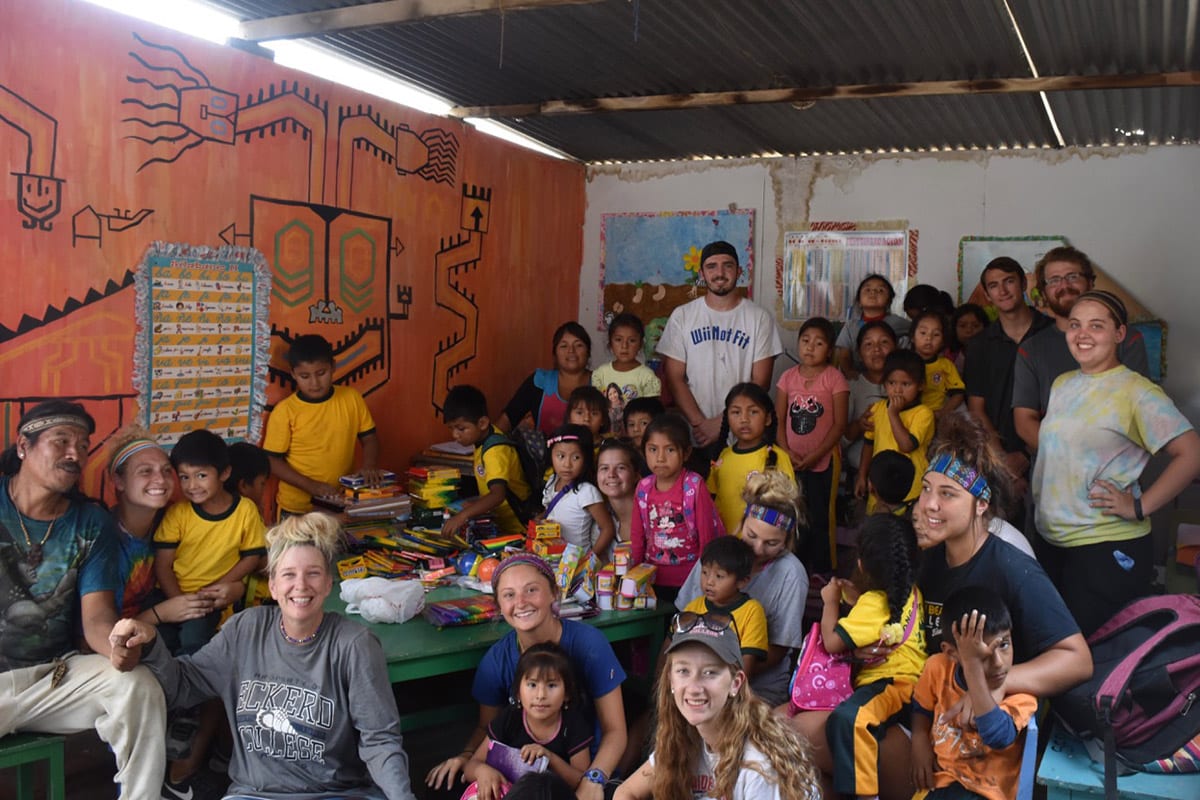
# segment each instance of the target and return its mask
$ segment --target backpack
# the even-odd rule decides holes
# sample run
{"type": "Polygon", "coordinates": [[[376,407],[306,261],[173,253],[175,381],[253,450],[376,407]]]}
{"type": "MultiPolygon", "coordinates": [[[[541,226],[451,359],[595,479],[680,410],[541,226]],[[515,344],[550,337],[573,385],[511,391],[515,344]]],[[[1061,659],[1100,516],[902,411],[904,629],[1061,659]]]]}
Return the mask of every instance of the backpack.
{"type": "MultiPolygon", "coordinates": [[[[530,493],[527,499],[520,499],[509,486],[506,490],[506,499],[521,524],[526,525],[541,512],[541,499],[544,486],[543,476],[544,472],[538,459],[522,439],[512,439],[500,432],[494,431],[485,438],[481,446],[483,454],[495,446],[512,447],[516,452],[524,478],[530,487],[530,493]]],[[[541,433],[535,430],[534,434],[541,438],[541,433]]],[[[519,436],[518,430],[514,430],[513,435],[519,436]]],[[[543,451],[545,446],[542,438],[543,451]]]]}
{"type": "Polygon", "coordinates": [[[1118,760],[1125,771],[1170,772],[1198,772],[1200,767],[1196,757],[1200,739],[1200,637],[1200,596],[1175,594],[1150,597],[1131,602],[1088,638],[1094,665],[1093,677],[1051,702],[1056,713],[1071,730],[1093,746],[1102,741],[1106,798],[1116,800],[1118,760]]]}

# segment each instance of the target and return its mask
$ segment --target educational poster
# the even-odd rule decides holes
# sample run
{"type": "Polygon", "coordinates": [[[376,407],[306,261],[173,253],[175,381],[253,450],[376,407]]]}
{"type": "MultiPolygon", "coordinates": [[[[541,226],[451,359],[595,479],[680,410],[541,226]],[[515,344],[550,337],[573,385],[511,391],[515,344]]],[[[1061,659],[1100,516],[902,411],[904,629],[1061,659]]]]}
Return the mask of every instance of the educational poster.
{"type": "Polygon", "coordinates": [[[785,233],[783,262],[780,277],[780,303],[779,314],[781,323],[793,327],[811,317],[823,317],[835,321],[846,319],[854,303],[857,287],[868,274],[884,275],[894,287],[898,303],[907,291],[909,283],[910,237],[907,230],[843,230],[797,231],[785,233]]]}
{"type": "Polygon", "coordinates": [[[600,280],[601,284],[600,325],[605,328],[614,314],[629,312],[636,314],[647,326],[646,353],[652,354],[663,324],[674,308],[697,297],[702,286],[700,276],[700,255],[703,247],[713,241],[725,240],[737,248],[742,271],[738,284],[749,297],[753,286],[755,209],[705,211],[618,213],[602,214],[600,280]]]}
{"type": "Polygon", "coordinates": [[[103,491],[105,440],[118,428],[137,421],[168,440],[201,424],[232,438],[255,439],[263,413],[294,389],[284,354],[297,335],[317,332],[331,342],[336,358],[335,381],[362,391],[378,422],[383,466],[402,470],[416,452],[444,437],[439,408],[450,385],[472,383],[499,407],[534,368],[547,366],[554,327],[577,315],[578,273],[561,265],[580,263],[585,168],[518,148],[460,123],[403,107],[230,48],[211,44],[75,0],[0,2],[0,174],[0,278],[13,289],[0,307],[0,444],[10,443],[19,415],[45,397],[82,402],[99,422],[82,486],[96,496],[103,491]],[[255,304],[267,292],[252,342],[221,341],[233,312],[187,292],[169,308],[138,307],[135,271],[155,240],[260,253],[271,280],[254,285],[255,304]],[[169,358],[191,359],[203,373],[257,359],[236,384],[172,388],[164,383],[169,358]],[[135,356],[147,325],[159,358],[135,356]],[[239,387],[236,425],[224,404],[239,387]],[[538,309],[514,325],[511,309],[538,309]]]}
{"type": "Polygon", "coordinates": [[[178,244],[153,243],[136,274],[139,333],[134,360],[134,385],[139,389],[140,419],[162,445],[172,445],[184,434],[200,426],[221,434],[228,441],[257,441],[261,439],[270,333],[267,317],[270,301],[270,271],[261,253],[253,249],[228,246],[216,249],[178,244]]]}
{"type": "MultiPolygon", "coordinates": [[[[1036,286],[1035,269],[1037,261],[1052,248],[1069,244],[1064,236],[982,237],[965,236],[960,239],[958,268],[959,278],[959,301],[976,303],[987,308],[991,316],[995,316],[980,285],[980,278],[985,267],[994,257],[1005,256],[1013,258],[1026,270],[1028,303],[1044,313],[1052,315],[1036,286]]],[[[1100,266],[1093,263],[1096,278],[1095,287],[1116,294],[1124,303],[1128,312],[1131,326],[1141,333],[1145,343],[1151,379],[1160,383],[1166,376],[1166,345],[1167,327],[1165,321],[1155,315],[1135,298],[1132,294],[1109,277],[1100,266]]]]}

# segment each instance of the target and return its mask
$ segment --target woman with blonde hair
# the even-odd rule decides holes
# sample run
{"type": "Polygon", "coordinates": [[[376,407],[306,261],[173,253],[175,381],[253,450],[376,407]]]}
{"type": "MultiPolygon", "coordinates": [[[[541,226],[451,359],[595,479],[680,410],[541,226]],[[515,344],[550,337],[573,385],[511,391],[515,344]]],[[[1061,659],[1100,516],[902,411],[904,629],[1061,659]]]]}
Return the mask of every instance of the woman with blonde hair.
{"type": "MultiPolygon", "coordinates": [[[[796,481],[780,471],[772,469],[748,475],[742,497],[747,505],[741,523],[735,534],[751,546],[755,556],[750,582],[743,591],[762,604],[767,617],[769,646],[766,660],[750,681],[756,695],[772,706],[786,701],[791,674],[791,653],[801,646],[804,633],[802,620],[807,600],[809,582],[806,568],[793,553],[799,528],[804,522],[804,507],[796,481]]],[[[676,600],[676,607],[682,611],[693,600],[701,595],[700,578],[701,566],[697,563],[682,586],[676,600]]]]}
{"type": "Polygon", "coordinates": [[[155,628],[133,618],[118,621],[109,641],[129,647],[143,645],[142,661],[158,678],[170,707],[187,707],[216,696],[223,701],[230,726],[237,734],[229,769],[231,783],[227,797],[293,796],[413,799],[395,704],[382,648],[372,633],[361,624],[322,610],[333,584],[333,561],[342,535],[336,519],[318,512],[284,519],[267,533],[269,588],[278,606],[260,606],[235,614],[207,644],[193,655],[173,659],[157,638],[155,628]]]}
{"type": "Polygon", "coordinates": [[[647,762],[616,790],[616,800],[692,800],[696,798],[722,798],[729,800],[808,800],[819,795],[818,775],[802,739],[752,693],[743,670],[740,644],[730,616],[682,612],[672,621],[672,638],[658,683],[656,704],[658,720],[654,751],[647,762]]]}

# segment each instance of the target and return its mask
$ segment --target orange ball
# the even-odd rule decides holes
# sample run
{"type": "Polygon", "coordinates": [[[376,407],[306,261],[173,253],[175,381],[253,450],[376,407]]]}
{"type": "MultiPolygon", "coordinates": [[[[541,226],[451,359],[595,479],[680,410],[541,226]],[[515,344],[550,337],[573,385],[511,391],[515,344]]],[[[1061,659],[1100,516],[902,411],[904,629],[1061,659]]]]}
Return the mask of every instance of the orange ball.
{"type": "Polygon", "coordinates": [[[490,582],[495,571],[501,563],[499,559],[493,557],[489,557],[480,562],[478,566],[477,573],[478,579],[485,583],[490,582]]]}

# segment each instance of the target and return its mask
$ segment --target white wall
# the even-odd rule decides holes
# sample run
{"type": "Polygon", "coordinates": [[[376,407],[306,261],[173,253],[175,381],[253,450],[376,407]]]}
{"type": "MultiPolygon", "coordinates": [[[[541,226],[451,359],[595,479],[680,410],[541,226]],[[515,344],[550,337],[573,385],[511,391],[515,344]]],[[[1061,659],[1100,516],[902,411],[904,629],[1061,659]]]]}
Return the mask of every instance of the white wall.
{"type": "Polygon", "coordinates": [[[616,212],[717,209],[732,206],[757,209],[755,296],[766,307],[774,309],[775,261],[782,251],[782,232],[810,220],[906,220],[920,232],[918,278],[955,293],[959,237],[1062,234],[1169,325],[1167,391],[1194,423],[1200,424],[1200,361],[1195,352],[1200,335],[1200,146],[1055,152],[965,153],[673,163],[591,168],[588,177],[579,319],[591,328],[597,325],[601,214],[616,212]]]}

